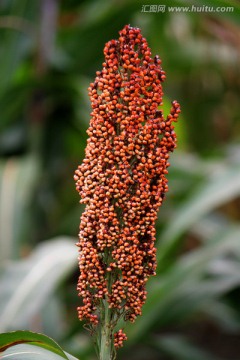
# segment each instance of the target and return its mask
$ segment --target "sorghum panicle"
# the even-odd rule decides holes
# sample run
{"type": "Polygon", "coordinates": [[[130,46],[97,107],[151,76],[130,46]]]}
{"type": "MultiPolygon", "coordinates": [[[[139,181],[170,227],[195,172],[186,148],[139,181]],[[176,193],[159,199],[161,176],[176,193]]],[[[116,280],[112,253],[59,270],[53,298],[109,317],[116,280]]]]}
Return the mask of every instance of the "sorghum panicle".
{"type": "MultiPolygon", "coordinates": [[[[89,136],[83,162],[75,172],[76,187],[86,207],[81,219],[78,247],[80,251],[79,261],[80,271],[78,286],[79,296],[84,300],[78,311],[80,320],[86,319],[93,325],[97,325],[101,319],[100,310],[102,301],[106,300],[116,316],[123,315],[125,320],[134,321],[140,313],[146,298],[145,284],[149,277],[156,272],[155,224],[158,210],[168,189],[166,176],[169,163],[169,154],[176,146],[176,138],[173,122],[177,120],[180,110],[178,102],[173,101],[170,113],[165,120],[161,109],[163,92],[161,84],[165,78],[165,73],[161,68],[159,56],[151,57],[151,52],[139,29],[126,26],[120,32],[119,40],[110,40],[104,47],[105,60],[102,71],[97,72],[95,82],[90,84],[89,91],[92,108],[90,125],[87,132],[89,136]]],[[[114,345],[120,347],[126,335],[120,330],[114,336],[114,345]]]]}

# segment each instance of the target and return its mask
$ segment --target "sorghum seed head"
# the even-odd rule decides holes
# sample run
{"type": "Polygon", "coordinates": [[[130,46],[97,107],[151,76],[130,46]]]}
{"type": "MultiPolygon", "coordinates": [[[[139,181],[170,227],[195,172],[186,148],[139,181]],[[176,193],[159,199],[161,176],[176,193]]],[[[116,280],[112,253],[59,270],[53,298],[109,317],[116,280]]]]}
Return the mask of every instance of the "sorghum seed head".
{"type": "MultiPolygon", "coordinates": [[[[85,319],[95,325],[100,321],[97,306],[98,299],[107,299],[110,309],[122,309],[125,314],[125,320],[134,321],[141,313],[141,309],[146,299],[145,285],[150,275],[156,275],[155,223],[158,210],[168,189],[166,176],[169,163],[169,154],[176,146],[176,137],[173,124],[177,120],[180,109],[178,102],[173,100],[170,114],[164,119],[162,111],[158,108],[162,105],[162,83],[165,78],[165,73],[161,67],[159,56],[151,57],[151,52],[139,29],[126,26],[120,32],[119,40],[110,40],[104,47],[105,60],[102,71],[97,71],[94,83],[90,84],[89,91],[92,108],[90,124],[88,131],[89,138],[85,152],[85,158],[75,173],[76,188],[86,206],[84,213],[82,213],[78,245],[80,253],[79,261],[80,271],[78,290],[84,304],[78,308],[80,320],[85,319]],[[110,274],[113,280],[110,288],[107,280],[110,274]]],[[[120,329],[114,336],[115,346],[119,347],[126,338],[120,329]]]]}

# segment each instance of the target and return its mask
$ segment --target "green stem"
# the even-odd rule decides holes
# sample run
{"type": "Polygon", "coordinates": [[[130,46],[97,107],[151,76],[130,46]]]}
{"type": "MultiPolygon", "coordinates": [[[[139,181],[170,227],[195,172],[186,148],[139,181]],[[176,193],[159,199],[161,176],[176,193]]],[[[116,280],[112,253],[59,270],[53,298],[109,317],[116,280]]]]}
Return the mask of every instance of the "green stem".
{"type": "Polygon", "coordinates": [[[100,360],[111,360],[112,358],[112,348],[111,329],[110,311],[107,300],[103,300],[104,310],[104,312],[101,330],[100,351],[100,360]]]}

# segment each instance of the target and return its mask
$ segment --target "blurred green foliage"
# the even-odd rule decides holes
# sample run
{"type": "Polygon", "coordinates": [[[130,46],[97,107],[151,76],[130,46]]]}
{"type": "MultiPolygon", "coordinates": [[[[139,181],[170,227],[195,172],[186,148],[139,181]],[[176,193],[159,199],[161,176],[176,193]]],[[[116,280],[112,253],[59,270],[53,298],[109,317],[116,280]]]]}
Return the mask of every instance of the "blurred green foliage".
{"type": "Polygon", "coordinates": [[[133,325],[127,327],[128,341],[118,357],[124,359],[175,360],[235,360],[240,358],[240,123],[239,99],[240,95],[240,6],[238,1],[208,1],[208,6],[233,7],[234,11],[210,12],[168,11],[169,6],[206,6],[205,2],[200,0],[185,1],[167,0],[160,2],[166,5],[166,12],[142,12],[142,5],[153,5],[152,1],[78,0],[65,1],[51,0],[1,0],[0,5],[0,251],[1,262],[0,279],[0,331],[23,328],[46,333],[59,341],[66,350],[85,360],[95,359],[93,347],[83,326],[77,319],[76,309],[78,302],[76,287],[78,274],[76,240],[80,215],[82,211],[72,178],[74,170],[83,158],[90,113],[90,104],[87,94],[87,87],[101,67],[105,42],[118,36],[118,32],[127,23],[140,27],[154,54],[159,54],[168,77],[164,86],[165,97],[163,111],[168,112],[171,100],[176,98],[181,104],[182,114],[176,130],[179,141],[178,151],[172,156],[169,174],[169,194],[160,212],[157,226],[158,242],[158,276],[149,281],[147,302],[143,310],[143,316],[133,325]]]}

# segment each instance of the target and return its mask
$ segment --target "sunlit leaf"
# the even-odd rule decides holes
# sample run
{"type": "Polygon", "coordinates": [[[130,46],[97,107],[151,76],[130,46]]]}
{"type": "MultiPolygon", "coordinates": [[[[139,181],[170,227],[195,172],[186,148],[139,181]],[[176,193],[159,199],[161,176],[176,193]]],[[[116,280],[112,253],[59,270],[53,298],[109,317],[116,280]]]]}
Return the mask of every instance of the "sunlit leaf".
{"type": "Polygon", "coordinates": [[[2,274],[0,280],[0,304],[1,308],[0,321],[1,332],[7,329],[14,329],[21,324],[21,321],[25,321],[44,305],[48,300],[49,295],[54,291],[62,278],[67,276],[77,263],[77,253],[74,244],[74,239],[66,238],[57,238],[39,245],[28,259],[9,264],[5,271],[2,274]]]}
{"type": "Polygon", "coordinates": [[[65,359],[70,360],[78,360],[78,359],[71,355],[67,353],[63,352],[61,356],[47,348],[36,345],[25,344],[23,345],[17,345],[10,348],[5,351],[1,354],[1,359],[20,360],[61,360],[65,359]]]}
{"type": "MultiPolygon", "coordinates": [[[[53,353],[59,357],[66,359],[68,358],[64,353],[60,346],[53,340],[45,335],[28,331],[17,331],[13,332],[0,334],[0,352],[3,352],[3,358],[10,358],[15,359],[14,355],[16,356],[16,360],[19,353],[22,357],[24,353],[23,349],[27,349],[26,354],[32,353],[37,355],[39,350],[41,355],[41,350],[37,347],[41,347],[50,352],[53,353]],[[28,347],[30,343],[35,345],[34,346],[28,347]],[[18,345],[20,344],[26,344],[24,345],[18,345]]],[[[21,359],[21,357],[18,358],[21,359]]]]}
{"type": "Polygon", "coordinates": [[[20,253],[20,249],[26,229],[26,227],[30,223],[31,213],[28,209],[38,173],[39,169],[39,163],[37,158],[33,157],[27,157],[25,158],[11,158],[6,161],[1,160],[0,165],[0,256],[1,264],[8,259],[18,258],[20,253]]]}
{"type": "Polygon", "coordinates": [[[195,194],[188,199],[181,205],[179,207],[174,215],[174,219],[171,219],[161,236],[158,246],[159,262],[160,264],[174,246],[179,237],[188,229],[208,212],[238,196],[240,193],[240,167],[235,167],[233,168],[228,168],[223,172],[214,176],[210,180],[206,179],[204,183],[195,193],[195,194]]]}

